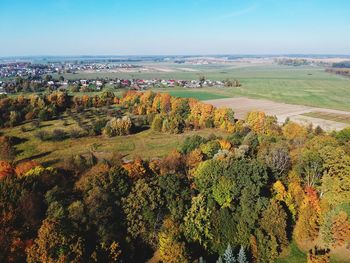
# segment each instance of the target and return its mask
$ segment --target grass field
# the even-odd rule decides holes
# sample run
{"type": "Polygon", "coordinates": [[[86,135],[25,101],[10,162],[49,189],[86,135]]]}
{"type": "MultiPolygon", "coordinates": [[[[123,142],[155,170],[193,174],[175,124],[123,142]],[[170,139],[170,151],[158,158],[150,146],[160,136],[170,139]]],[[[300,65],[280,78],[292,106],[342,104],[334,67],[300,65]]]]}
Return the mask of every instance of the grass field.
{"type": "Polygon", "coordinates": [[[306,254],[301,251],[298,247],[295,242],[292,242],[289,246],[286,252],[286,254],[284,257],[282,254],[281,258],[277,259],[276,263],[295,263],[306,262],[306,254]]]}
{"type": "MultiPolygon", "coordinates": [[[[44,164],[54,166],[65,158],[73,154],[81,154],[88,153],[91,149],[100,158],[108,157],[113,153],[118,153],[125,155],[126,159],[132,158],[136,156],[142,155],[142,158],[162,157],[168,154],[172,150],[177,148],[184,140],[188,136],[195,134],[203,136],[208,136],[212,134],[225,136],[226,134],[214,129],[207,129],[196,131],[189,131],[183,134],[169,134],[157,133],[147,130],[132,135],[120,137],[107,138],[103,136],[89,136],[76,139],[68,138],[62,141],[42,141],[34,136],[40,130],[49,132],[55,129],[61,129],[67,132],[73,129],[82,130],[71,116],[66,116],[62,119],[43,122],[41,124],[41,128],[35,129],[29,123],[9,129],[2,129],[3,135],[18,137],[20,143],[15,146],[18,153],[16,160],[19,161],[29,158],[44,164]],[[24,133],[21,128],[23,125],[29,130],[24,133]],[[64,121],[67,124],[64,126],[64,121]]],[[[87,120],[86,123],[92,120],[87,120]]]]}
{"type": "MultiPolygon", "coordinates": [[[[222,89],[211,88],[201,89],[201,92],[206,92],[217,95],[227,97],[244,96],[254,98],[262,98],[280,102],[310,106],[350,111],[350,78],[325,72],[323,68],[307,66],[298,67],[282,66],[269,64],[255,65],[244,65],[229,66],[225,65],[202,66],[194,67],[197,71],[188,72],[176,71],[172,72],[128,73],[94,73],[68,74],[64,77],[71,78],[93,78],[97,77],[126,78],[144,78],[149,79],[153,78],[178,79],[198,79],[201,74],[212,80],[237,79],[242,83],[242,88],[222,89]]],[[[196,90],[194,92],[188,91],[182,94],[188,96],[200,91],[196,90]]]]}

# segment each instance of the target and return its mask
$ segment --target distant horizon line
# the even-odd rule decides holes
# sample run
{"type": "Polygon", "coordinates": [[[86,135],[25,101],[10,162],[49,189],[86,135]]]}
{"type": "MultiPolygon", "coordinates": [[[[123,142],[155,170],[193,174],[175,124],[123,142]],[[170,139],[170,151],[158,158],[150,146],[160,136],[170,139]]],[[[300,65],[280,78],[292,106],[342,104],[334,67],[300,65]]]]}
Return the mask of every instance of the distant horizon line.
{"type": "Polygon", "coordinates": [[[246,56],[271,56],[269,57],[278,56],[314,56],[345,57],[350,57],[350,54],[325,53],[266,53],[244,53],[238,54],[232,53],[232,54],[229,53],[225,54],[148,54],[150,55],[142,54],[116,55],[108,54],[101,54],[91,55],[87,54],[83,55],[82,54],[70,55],[5,55],[7,56],[0,55],[0,59],[19,58],[49,58],[56,57],[63,58],[98,57],[202,57],[206,57],[241,56],[241,57],[246,56]]]}

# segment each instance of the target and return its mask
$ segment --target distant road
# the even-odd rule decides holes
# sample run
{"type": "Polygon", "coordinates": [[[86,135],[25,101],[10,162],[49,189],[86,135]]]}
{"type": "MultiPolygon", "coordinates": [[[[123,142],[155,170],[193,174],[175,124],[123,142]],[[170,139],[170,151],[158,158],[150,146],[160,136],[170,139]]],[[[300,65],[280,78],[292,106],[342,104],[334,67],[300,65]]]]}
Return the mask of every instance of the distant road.
{"type": "Polygon", "coordinates": [[[314,127],[318,125],[323,129],[327,131],[340,130],[350,125],[350,112],[328,109],[297,105],[275,102],[263,99],[254,99],[243,97],[239,97],[235,98],[227,98],[203,101],[218,107],[228,107],[233,109],[235,113],[235,117],[239,119],[245,119],[248,112],[255,111],[262,111],[269,115],[273,115],[277,117],[279,123],[283,123],[287,118],[298,123],[306,125],[312,123],[314,127]],[[345,122],[330,120],[332,115],[332,119],[340,119],[345,120],[345,122]],[[321,118],[306,116],[304,115],[319,116],[323,116],[321,118]],[[349,119],[349,124],[345,123],[349,119]]]}

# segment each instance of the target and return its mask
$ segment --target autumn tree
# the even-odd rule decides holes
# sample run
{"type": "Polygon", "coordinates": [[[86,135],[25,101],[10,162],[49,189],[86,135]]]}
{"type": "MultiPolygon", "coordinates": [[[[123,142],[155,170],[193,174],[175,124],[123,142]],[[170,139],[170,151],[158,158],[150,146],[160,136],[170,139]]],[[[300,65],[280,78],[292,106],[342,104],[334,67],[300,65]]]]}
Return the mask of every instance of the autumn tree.
{"type": "Polygon", "coordinates": [[[283,126],[282,129],[283,134],[285,138],[294,142],[297,143],[301,142],[305,140],[307,136],[307,129],[304,127],[296,123],[292,122],[289,122],[283,126]]]}
{"type": "Polygon", "coordinates": [[[117,136],[121,136],[130,134],[132,125],[131,119],[129,117],[125,116],[122,118],[112,118],[106,125],[103,131],[103,134],[109,137],[117,136]]]}
{"type": "Polygon", "coordinates": [[[16,175],[20,177],[25,175],[27,172],[36,167],[41,166],[40,164],[34,161],[25,161],[27,162],[22,162],[16,165],[15,171],[16,175]]]}
{"type": "Polygon", "coordinates": [[[172,219],[168,218],[164,220],[161,230],[158,235],[159,241],[159,251],[162,262],[177,263],[184,263],[189,262],[189,260],[186,249],[185,244],[181,239],[181,233],[180,228],[172,219]]]}
{"type": "Polygon", "coordinates": [[[319,232],[320,220],[320,210],[319,199],[315,190],[311,188],[308,188],[306,194],[303,201],[299,209],[298,218],[295,227],[294,232],[294,236],[296,241],[301,244],[314,241],[318,236],[319,232]]]}
{"type": "Polygon", "coordinates": [[[28,249],[27,254],[27,261],[31,263],[38,262],[78,262],[82,261],[84,252],[84,242],[79,236],[75,236],[63,223],[59,221],[49,219],[45,219],[38,233],[38,237],[34,240],[34,244],[28,249]]]}
{"type": "Polygon", "coordinates": [[[336,246],[341,246],[345,244],[350,244],[350,221],[347,214],[343,211],[340,211],[339,214],[334,217],[333,220],[331,229],[332,233],[333,244],[336,248],[336,246]]]}
{"type": "Polygon", "coordinates": [[[255,133],[262,135],[275,136],[279,134],[280,133],[280,129],[277,124],[277,118],[273,116],[268,116],[263,112],[256,112],[254,111],[247,114],[246,122],[251,128],[255,133]]]}
{"type": "Polygon", "coordinates": [[[13,168],[12,167],[9,162],[4,161],[0,161],[0,180],[4,179],[4,178],[13,174],[14,172],[13,168]]]}
{"type": "Polygon", "coordinates": [[[338,148],[334,149],[324,148],[323,150],[323,154],[325,162],[324,166],[325,172],[322,178],[322,183],[321,190],[323,194],[323,198],[332,206],[343,203],[347,203],[350,199],[350,157],[342,149],[338,148]]]}

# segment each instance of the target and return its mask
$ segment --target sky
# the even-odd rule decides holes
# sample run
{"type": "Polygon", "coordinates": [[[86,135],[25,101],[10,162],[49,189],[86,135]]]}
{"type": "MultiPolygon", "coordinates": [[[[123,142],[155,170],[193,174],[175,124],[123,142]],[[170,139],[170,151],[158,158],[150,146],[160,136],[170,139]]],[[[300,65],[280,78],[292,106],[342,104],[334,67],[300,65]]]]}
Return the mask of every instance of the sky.
{"type": "Polygon", "coordinates": [[[0,56],[55,55],[182,55],[237,54],[350,54],[350,0],[344,0],[0,0],[0,56]]]}

